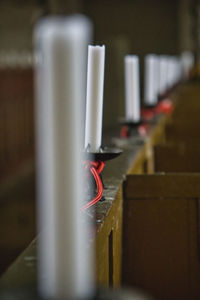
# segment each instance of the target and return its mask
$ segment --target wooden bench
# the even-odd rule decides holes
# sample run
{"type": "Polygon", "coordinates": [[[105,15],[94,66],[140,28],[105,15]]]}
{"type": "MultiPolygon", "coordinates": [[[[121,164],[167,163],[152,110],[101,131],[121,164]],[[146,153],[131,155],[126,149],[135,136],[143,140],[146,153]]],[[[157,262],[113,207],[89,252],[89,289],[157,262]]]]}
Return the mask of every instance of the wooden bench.
{"type": "Polygon", "coordinates": [[[190,122],[188,122],[184,120],[182,120],[171,122],[168,123],[165,128],[165,141],[168,142],[182,142],[184,141],[188,143],[195,141],[200,141],[200,133],[199,135],[200,129],[200,124],[199,120],[192,119],[192,115],[190,118],[191,118],[190,122]]]}
{"type": "Polygon", "coordinates": [[[161,144],[155,145],[153,150],[154,154],[154,172],[200,172],[200,143],[195,143],[197,144],[191,143],[190,144],[184,143],[179,143],[175,144],[161,144]]]}
{"type": "Polygon", "coordinates": [[[146,290],[157,299],[163,300],[168,299],[195,300],[200,299],[200,226],[199,222],[200,194],[200,174],[171,174],[163,175],[155,174],[153,175],[128,175],[124,184],[123,249],[123,284],[131,286],[135,286],[146,290]]]}

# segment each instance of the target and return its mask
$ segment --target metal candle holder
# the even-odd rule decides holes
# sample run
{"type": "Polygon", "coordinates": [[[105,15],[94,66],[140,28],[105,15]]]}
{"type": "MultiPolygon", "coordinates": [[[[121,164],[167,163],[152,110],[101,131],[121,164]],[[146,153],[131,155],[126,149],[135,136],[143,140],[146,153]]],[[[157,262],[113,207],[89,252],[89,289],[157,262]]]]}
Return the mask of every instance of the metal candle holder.
{"type": "Polygon", "coordinates": [[[142,118],[138,121],[136,122],[132,120],[123,118],[121,120],[120,118],[120,123],[122,127],[120,135],[122,136],[120,137],[129,137],[133,135],[133,136],[137,134],[138,134],[138,127],[142,125],[142,124],[144,125],[149,123],[149,121],[142,118]],[[123,135],[123,133],[122,132],[125,127],[127,127],[127,135],[123,135]]]}
{"type": "Polygon", "coordinates": [[[109,147],[100,147],[98,152],[91,152],[90,149],[90,145],[88,144],[87,148],[85,150],[84,155],[86,160],[102,161],[104,162],[115,158],[119,156],[123,151],[121,149],[109,147]]]}

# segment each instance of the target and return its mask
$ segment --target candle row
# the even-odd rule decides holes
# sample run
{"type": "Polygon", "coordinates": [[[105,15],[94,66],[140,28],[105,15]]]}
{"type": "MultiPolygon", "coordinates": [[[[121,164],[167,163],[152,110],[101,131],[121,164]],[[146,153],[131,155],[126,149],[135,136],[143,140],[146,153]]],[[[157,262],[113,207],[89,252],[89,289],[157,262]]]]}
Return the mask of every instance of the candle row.
{"type": "MultiPolygon", "coordinates": [[[[92,153],[100,151],[102,135],[103,96],[104,78],[105,46],[89,46],[88,53],[88,67],[86,77],[87,48],[91,40],[92,26],[88,19],[82,16],[74,16],[66,18],[47,18],[38,25],[35,32],[36,58],[36,130],[37,154],[38,221],[40,234],[39,243],[39,287],[41,295],[48,299],[91,299],[94,294],[93,254],[92,247],[88,247],[88,234],[90,230],[90,224],[87,214],[80,212],[84,199],[84,178],[82,172],[82,159],[81,152],[83,136],[85,134],[85,148],[89,148],[92,153]],[[86,119],[84,125],[85,106],[86,108],[86,119]],[[87,93],[86,90],[86,78],[87,76],[87,93]]],[[[148,55],[145,59],[145,92],[144,103],[151,105],[156,104],[158,96],[163,93],[180,79],[181,75],[179,61],[174,57],[148,55]]],[[[140,118],[140,99],[139,60],[137,56],[129,55],[125,57],[126,118],[138,122],[140,118]]]]}
{"type": "Polygon", "coordinates": [[[178,57],[172,56],[150,54],[145,57],[145,77],[144,104],[151,105],[156,105],[159,96],[165,94],[167,90],[168,90],[176,83],[181,79],[181,62],[178,57]]]}
{"type": "MultiPolygon", "coordinates": [[[[147,106],[154,106],[157,104],[159,97],[161,97],[171,88],[182,79],[187,79],[189,72],[193,65],[193,55],[189,52],[184,52],[181,57],[175,56],[163,55],[149,54],[145,56],[144,63],[144,95],[143,104],[147,106]]],[[[127,55],[124,60],[125,68],[125,115],[127,120],[137,123],[140,119],[140,80],[139,59],[137,55],[127,55]]]]}

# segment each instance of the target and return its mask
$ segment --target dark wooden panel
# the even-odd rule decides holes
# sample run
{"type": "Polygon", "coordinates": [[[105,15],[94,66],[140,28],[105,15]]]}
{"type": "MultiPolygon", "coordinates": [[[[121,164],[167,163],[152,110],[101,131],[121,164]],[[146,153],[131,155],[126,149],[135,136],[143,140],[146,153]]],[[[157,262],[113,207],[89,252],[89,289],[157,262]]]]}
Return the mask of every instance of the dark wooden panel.
{"type": "Polygon", "coordinates": [[[136,198],[147,199],[157,197],[178,197],[178,198],[182,197],[187,198],[196,197],[200,197],[200,174],[196,173],[182,173],[178,175],[174,173],[175,174],[166,174],[162,174],[142,175],[128,175],[126,180],[124,184],[124,195],[126,199],[132,199],[132,197],[136,198]]]}
{"type": "Polygon", "coordinates": [[[184,121],[180,124],[181,123],[168,124],[165,129],[165,136],[167,141],[171,140],[175,141],[175,142],[180,140],[184,141],[199,140],[200,142],[200,124],[198,120],[198,123],[192,123],[192,119],[191,117],[191,122],[186,122],[184,125],[184,121]]]}
{"type": "Polygon", "coordinates": [[[200,200],[198,199],[194,199],[193,201],[189,201],[188,209],[189,221],[188,219],[189,235],[189,240],[190,248],[188,260],[189,260],[190,285],[190,298],[188,299],[193,299],[197,300],[200,299],[200,217],[199,219],[200,213],[200,200]]]}
{"type": "Polygon", "coordinates": [[[98,230],[96,237],[96,278],[98,285],[103,286],[112,286],[116,287],[120,286],[121,278],[121,264],[122,242],[122,188],[120,188],[105,221],[98,230]]]}
{"type": "Polygon", "coordinates": [[[154,146],[154,171],[157,172],[200,172],[200,144],[192,145],[181,144],[177,144],[175,145],[158,145],[154,146]]]}
{"type": "Polygon", "coordinates": [[[123,261],[123,283],[127,285],[139,287],[145,289],[156,297],[156,299],[180,299],[195,300],[200,298],[200,289],[198,283],[200,272],[198,257],[198,229],[199,223],[196,212],[195,203],[200,196],[200,174],[179,174],[161,175],[129,175],[124,185],[124,202],[123,261]]]}

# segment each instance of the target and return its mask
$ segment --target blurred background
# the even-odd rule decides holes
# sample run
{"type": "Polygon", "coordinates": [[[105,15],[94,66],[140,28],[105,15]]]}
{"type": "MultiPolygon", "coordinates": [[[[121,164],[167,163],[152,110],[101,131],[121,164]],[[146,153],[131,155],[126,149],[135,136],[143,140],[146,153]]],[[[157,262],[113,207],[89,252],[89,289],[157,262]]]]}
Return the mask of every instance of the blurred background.
{"type": "Polygon", "coordinates": [[[194,52],[196,62],[199,61],[199,35],[200,6],[197,0],[72,0],[0,0],[0,171],[0,274],[30,242],[36,236],[35,219],[34,173],[34,91],[33,50],[33,31],[35,23],[43,16],[51,14],[62,14],[83,13],[90,17],[94,25],[94,44],[106,44],[106,52],[105,87],[104,94],[104,119],[103,124],[104,132],[108,131],[115,127],[120,117],[124,115],[124,62],[123,58],[125,54],[136,54],[140,56],[141,72],[141,91],[143,79],[143,59],[145,54],[149,53],[178,55],[187,50],[194,52]]]}
{"type": "Polygon", "coordinates": [[[104,103],[104,129],[114,126],[120,115],[123,115],[124,107],[124,89],[123,56],[126,54],[138,54],[141,59],[141,70],[143,70],[143,57],[146,53],[169,54],[179,54],[183,51],[188,50],[194,51],[195,45],[194,39],[195,31],[195,14],[198,13],[198,4],[196,0],[170,0],[166,1],[158,0],[71,0],[40,0],[36,1],[30,0],[25,1],[19,0],[1,0],[0,5],[0,64],[5,64],[13,68],[17,65],[21,65],[21,67],[27,67],[32,65],[32,31],[37,20],[42,16],[50,14],[68,14],[80,12],[89,16],[94,24],[94,44],[106,44],[105,102],[104,103]]]}

